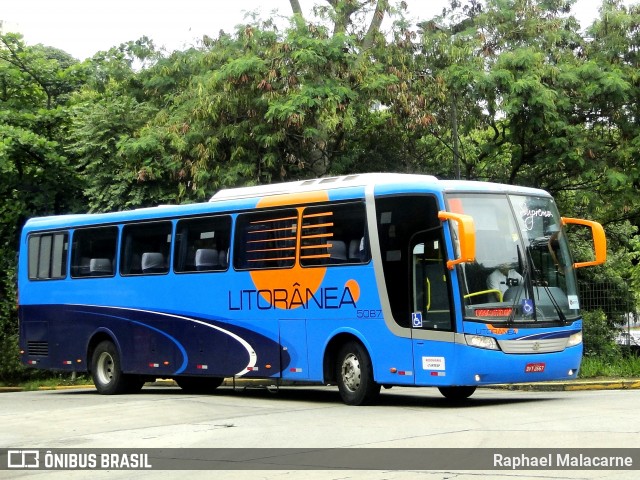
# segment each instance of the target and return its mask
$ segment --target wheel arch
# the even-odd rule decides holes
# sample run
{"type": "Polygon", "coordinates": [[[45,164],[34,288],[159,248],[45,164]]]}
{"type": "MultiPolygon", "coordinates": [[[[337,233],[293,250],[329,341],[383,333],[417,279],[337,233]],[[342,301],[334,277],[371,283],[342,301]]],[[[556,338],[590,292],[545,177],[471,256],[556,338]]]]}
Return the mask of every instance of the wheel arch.
{"type": "Polygon", "coordinates": [[[358,331],[352,330],[348,330],[335,333],[328,342],[324,350],[323,363],[323,379],[325,384],[335,384],[337,380],[335,373],[335,365],[338,354],[342,346],[349,342],[354,341],[362,345],[369,357],[375,375],[375,368],[373,368],[373,360],[370,346],[363,336],[358,331]]]}
{"type": "Polygon", "coordinates": [[[92,334],[87,345],[86,354],[86,359],[87,371],[91,372],[92,365],[92,360],[93,354],[98,344],[99,344],[103,341],[109,341],[113,343],[118,352],[118,353],[122,359],[122,354],[120,346],[116,338],[115,334],[111,331],[103,328],[98,330],[92,334]]]}

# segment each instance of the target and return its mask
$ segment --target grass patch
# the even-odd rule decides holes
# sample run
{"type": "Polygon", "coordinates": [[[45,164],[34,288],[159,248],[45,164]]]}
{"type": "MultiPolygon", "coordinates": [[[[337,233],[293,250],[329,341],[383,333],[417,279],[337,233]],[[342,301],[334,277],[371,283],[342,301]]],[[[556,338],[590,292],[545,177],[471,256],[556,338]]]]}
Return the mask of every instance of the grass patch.
{"type": "Polygon", "coordinates": [[[640,356],[632,355],[623,355],[614,359],[604,359],[592,356],[584,356],[579,374],[579,378],[610,377],[624,378],[629,377],[640,377],[640,356]]]}
{"type": "Polygon", "coordinates": [[[22,382],[0,382],[0,387],[19,387],[25,390],[52,389],[59,387],[64,387],[78,385],[89,385],[93,383],[91,378],[87,375],[78,375],[74,376],[70,374],[66,374],[64,375],[58,375],[41,378],[37,378],[26,380],[22,382]]]}

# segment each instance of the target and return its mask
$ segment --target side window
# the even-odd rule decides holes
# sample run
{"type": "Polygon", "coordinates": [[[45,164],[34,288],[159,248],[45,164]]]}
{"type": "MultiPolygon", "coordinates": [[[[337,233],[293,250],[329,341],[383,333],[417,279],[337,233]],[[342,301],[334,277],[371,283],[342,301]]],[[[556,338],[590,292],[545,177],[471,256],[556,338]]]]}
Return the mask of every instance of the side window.
{"type": "Polygon", "coordinates": [[[234,268],[239,269],[267,269],[292,267],[295,261],[296,251],[296,240],[298,224],[298,215],[296,209],[287,209],[275,211],[258,212],[240,215],[237,221],[235,241],[234,268]]]}
{"type": "Polygon", "coordinates": [[[345,204],[330,204],[306,208],[303,213],[301,230],[300,251],[300,262],[302,266],[332,265],[360,263],[367,263],[370,258],[368,246],[366,239],[366,216],[364,204],[360,203],[347,203],[345,204]]]}
{"type": "Polygon", "coordinates": [[[155,223],[133,224],[123,226],[121,251],[120,274],[125,275],[156,274],[168,273],[169,266],[172,226],[171,222],[153,222],[155,223]]]}
{"type": "Polygon", "coordinates": [[[68,250],[68,232],[57,232],[55,233],[38,234],[29,236],[28,245],[28,277],[33,280],[48,279],[61,279],[66,277],[66,270],[68,250]]]}
{"type": "Polygon", "coordinates": [[[174,257],[174,271],[179,272],[214,271],[227,270],[230,239],[231,219],[227,216],[200,218],[182,220],[177,223],[174,257]]]}
{"type": "Polygon", "coordinates": [[[115,266],[117,246],[118,230],[116,226],[110,227],[89,228],[76,230],[73,234],[72,251],[71,276],[75,278],[103,276],[113,276],[115,272],[115,266]]]}

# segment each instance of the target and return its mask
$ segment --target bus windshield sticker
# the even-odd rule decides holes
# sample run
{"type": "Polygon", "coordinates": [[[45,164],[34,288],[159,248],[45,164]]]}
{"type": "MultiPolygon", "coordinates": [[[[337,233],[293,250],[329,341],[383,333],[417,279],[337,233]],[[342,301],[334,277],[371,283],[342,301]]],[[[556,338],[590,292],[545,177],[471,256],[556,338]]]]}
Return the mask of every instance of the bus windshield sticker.
{"type": "Polygon", "coordinates": [[[568,295],[567,298],[568,298],[569,308],[572,310],[577,310],[580,308],[579,304],[579,300],[577,295],[568,295]]]}
{"type": "Polygon", "coordinates": [[[532,300],[530,299],[523,299],[521,303],[522,311],[523,314],[529,316],[527,315],[532,315],[534,311],[534,305],[532,300]]]}

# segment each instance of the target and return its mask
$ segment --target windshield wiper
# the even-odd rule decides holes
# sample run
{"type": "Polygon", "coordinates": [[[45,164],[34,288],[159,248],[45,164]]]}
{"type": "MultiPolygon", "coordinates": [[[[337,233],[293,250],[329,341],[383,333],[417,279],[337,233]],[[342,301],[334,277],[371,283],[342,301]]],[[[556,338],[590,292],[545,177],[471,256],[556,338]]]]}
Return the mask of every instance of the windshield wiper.
{"type": "MultiPolygon", "coordinates": [[[[519,292],[514,297],[511,306],[509,315],[506,321],[506,325],[513,325],[516,312],[516,307],[518,302],[523,296],[522,292],[526,291],[529,295],[529,290],[531,283],[530,274],[530,270],[528,266],[528,262],[523,257],[520,245],[516,245],[518,260],[518,269],[522,274],[524,285],[516,291],[519,292]]],[[[534,311],[534,319],[535,317],[535,309],[534,311]]]]}
{"type": "MultiPolygon", "coordinates": [[[[526,248],[527,256],[527,265],[530,261],[531,269],[535,274],[535,279],[531,279],[535,282],[535,286],[542,287],[549,298],[559,318],[563,323],[567,323],[566,317],[548,285],[541,270],[536,267],[531,253],[531,249],[533,246],[533,241],[530,246],[526,248]]],[[[535,304],[535,294],[532,285],[530,294],[535,304]]],[[[537,318],[535,314],[535,305],[534,306],[534,318],[537,322],[537,318]]],[[[538,293],[538,300],[540,299],[540,295],[538,293]]]]}

